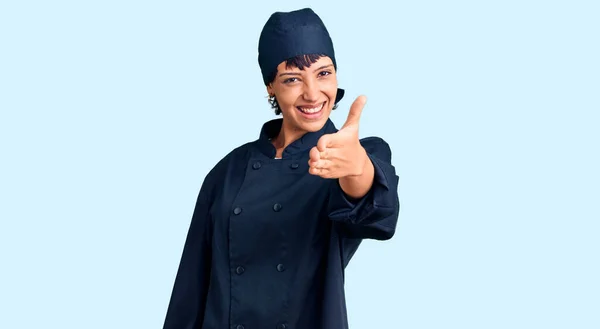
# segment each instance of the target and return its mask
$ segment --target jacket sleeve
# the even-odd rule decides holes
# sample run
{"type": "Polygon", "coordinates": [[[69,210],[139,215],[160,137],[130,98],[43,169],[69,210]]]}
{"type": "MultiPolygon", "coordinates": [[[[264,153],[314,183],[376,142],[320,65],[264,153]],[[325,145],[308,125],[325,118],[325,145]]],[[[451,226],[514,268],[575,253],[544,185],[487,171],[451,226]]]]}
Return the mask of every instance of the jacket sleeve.
{"type": "Polygon", "coordinates": [[[395,232],[399,214],[398,183],[399,179],[391,162],[391,151],[389,146],[383,139],[376,137],[371,137],[360,140],[374,166],[375,171],[373,187],[363,198],[356,200],[349,200],[341,188],[337,179],[332,185],[328,205],[329,219],[338,222],[343,235],[350,238],[367,238],[379,240],[391,239],[395,232]]]}
{"type": "Polygon", "coordinates": [[[208,185],[205,181],[199,193],[187,235],[167,311],[163,329],[199,329],[203,321],[211,267],[210,228],[209,208],[211,201],[208,185]]]}

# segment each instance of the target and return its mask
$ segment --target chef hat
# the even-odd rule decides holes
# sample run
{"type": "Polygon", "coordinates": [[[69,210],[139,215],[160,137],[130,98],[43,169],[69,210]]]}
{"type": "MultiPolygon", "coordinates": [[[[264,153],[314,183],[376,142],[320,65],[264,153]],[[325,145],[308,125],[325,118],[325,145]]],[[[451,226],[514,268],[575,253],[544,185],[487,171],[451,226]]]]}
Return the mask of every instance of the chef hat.
{"type": "MultiPolygon", "coordinates": [[[[310,7],[290,12],[274,12],[267,21],[260,35],[258,49],[258,59],[265,85],[268,84],[276,71],[279,64],[289,59],[299,55],[316,54],[324,54],[332,59],[334,67],[337,69],[333,44],[330,36],[325,26],[319,16],[310,7]]],[[[342,98],[344,94],[344,89],[338,89],[335,103],[339,102],[342,98]]]]}

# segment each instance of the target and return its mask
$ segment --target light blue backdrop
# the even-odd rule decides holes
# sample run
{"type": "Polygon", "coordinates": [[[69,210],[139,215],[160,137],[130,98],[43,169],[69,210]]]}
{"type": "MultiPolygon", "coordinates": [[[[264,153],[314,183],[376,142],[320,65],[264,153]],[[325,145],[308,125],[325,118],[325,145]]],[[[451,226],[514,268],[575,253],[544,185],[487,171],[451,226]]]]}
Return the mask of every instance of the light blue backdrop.
{"type": "Polygon", "coordinates": [[[600,203],[598,161],[600,93],[599,6],[597,1],[375,1],[351,2],[215,1],[1,1],[0,5],[0,328],[121,329],[161,327],[198,189],[209,169],[231,149],[258,136],[261,123],[272,118],[257,62],[257,40],[263,24],[273,11],[311,7],[323,18],[336,44],[340,84],[348,94],[332,118],[340,126],[353,99],[361,93],[370,98],[362,116],[361,136],[378,135],[390,142],[400,179],[401,214],[396,236],[389,242],[365,242],[348,268],[347,295],[351,328],[471,329],[492,328],[600,328],[599,239],[600,203]]]}

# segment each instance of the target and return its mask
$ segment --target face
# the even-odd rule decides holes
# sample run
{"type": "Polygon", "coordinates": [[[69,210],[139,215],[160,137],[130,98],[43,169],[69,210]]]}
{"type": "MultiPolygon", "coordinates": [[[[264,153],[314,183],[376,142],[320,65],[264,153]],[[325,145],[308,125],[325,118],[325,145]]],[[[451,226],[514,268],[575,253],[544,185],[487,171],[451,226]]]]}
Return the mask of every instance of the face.
{"type": "Polygon", "coordinates": [[[276,78],[267,88],[268,93],[275,96],[282,112],[284,127],[299,132],[312,132],[320,130],[328,119],[335,102],[338,87],[336,74],[332,60],[326,56],[320,58],[309,67],[305,67],[301,70],[295,67],[286,68],[285,62],[278,65],[276,78]]]}

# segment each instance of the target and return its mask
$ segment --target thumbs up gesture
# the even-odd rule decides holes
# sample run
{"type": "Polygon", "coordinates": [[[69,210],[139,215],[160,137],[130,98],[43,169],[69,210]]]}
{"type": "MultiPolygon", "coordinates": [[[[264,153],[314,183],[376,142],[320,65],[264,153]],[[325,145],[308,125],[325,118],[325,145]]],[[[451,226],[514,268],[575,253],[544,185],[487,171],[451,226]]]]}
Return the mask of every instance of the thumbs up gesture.
{"type": "Polygon", "coordinates": [[[351,176],[359,176],[363,174],[366,163],[369,159],[365,150],[360,143],[358,134],[360,117],[366,101],[366,96],[359,96],[353,103],[350,109],[346,122],[336,133],[323,135],[318,141],[316,146],[311,149],[309,155],[309,173],[315,175],[325,178],[339,178],[351,176]]]}

